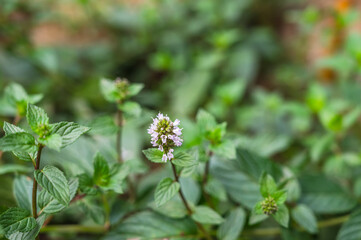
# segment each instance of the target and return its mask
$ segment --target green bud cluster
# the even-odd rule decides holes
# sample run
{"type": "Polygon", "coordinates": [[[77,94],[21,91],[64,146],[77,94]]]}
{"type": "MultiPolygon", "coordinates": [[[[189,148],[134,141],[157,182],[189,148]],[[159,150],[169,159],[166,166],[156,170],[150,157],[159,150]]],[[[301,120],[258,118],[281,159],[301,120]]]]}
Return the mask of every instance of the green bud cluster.
{"type": "Polygon", "coordinates": [[[118,90],[120,97],[121,100],[125,99],[127,97],[129,89],[129,81],[127,79],[123,78],[124,79],[118,78],[115,81],[115,85],[118,90]]]}
{"type": "Polygon", "coordinates": [[[278,207],[275,200],[271,197],[270,196],[266,198],[262,201],[261,205],[262,207],[263,213],[267,215],[271,215],[277,212],[278,208],[278,207]]]}
{"type": "Polygon", "coordinates": [[[36,133],[41,137],[39,138],[46,138],[50,133],[50,129],[48,125],[44,124],[39,124],[41,125],[38,125],[36,133]]]}

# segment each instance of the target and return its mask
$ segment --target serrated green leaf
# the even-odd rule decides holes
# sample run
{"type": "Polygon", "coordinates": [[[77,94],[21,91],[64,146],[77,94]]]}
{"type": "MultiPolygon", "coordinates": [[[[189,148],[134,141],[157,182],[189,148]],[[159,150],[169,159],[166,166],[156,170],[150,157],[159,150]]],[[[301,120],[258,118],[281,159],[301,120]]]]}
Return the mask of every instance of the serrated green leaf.
{"type": "MultiPolygon", "coordinates": [[[[17,151],[13,151],[13,154],[21,160],[26,161],[34,161],[36,157],[37,152],[36,151],[32,152],[25,152],[17,151]]],[[[5,134],[5,135],[9,135],[9,134],[25,132],[25,130],[24,130],[19,127],[14,125],[7,122],[4,122],[4,126],[3,127],[5,134]]]]}
{"type": "Polygon", "coordinates": [[[31,104],[28,104],[27,111],[26,115],[27,121],[32,130],[39,135],[42,134],[42,126],[47,126],[49,123],[49,119],[45,111],[41,108],[31,104]]]}
{"type": "Polygon", "coordinates": [[[52,134],[48,136],[47,136],[44,138],[39,138],[38,141],[42,144],[46,146],[51,149],[58,151],[60,151],[60,149],[62,146],[62,137],[58,134],[52,134]]]}
{"type": "MultiPolygon", "coordinates": [[[[61,204],[49,194],[46,190],[42,190],[38,196],[38,204],[40,208],[40,212],[45,212],[43,213],[51,214],[59,212],[65,208],[66,207],[62,204],[61,204]]],[[[77,178],[73,179],[71,179],[68,184],[69,184],[70,196],[70,200],[73,199],[76,193],[78,188],[79,182],[77,178]]]]}
{"type": "Polygon", "coordinates": [[[216,225],[222,223],[224,220],[219,214],[210,208],[206,206],[198,206],[196,207],[195,207],[194,211],[191,217],[192,217],[192,219],[198,222],[206,224],[214,224],[216,225]]]}
{"type": "Polygon", "coordinates": [[[47,216],[48,215],[42,214],[36,220],[36,226],[31,231],[25,232],[16,232],[12,234],[9,236],[9,240],[31,240],[35,239],[39,232],[47,216]]]}
{"type": "Polygon", "coordinates": [[[62,144],[61,148],[63,148],[71,144],[75,141],[83,134],[89,131],[91,129],[73,122],[58,122],[60,123],[51,124],[50,127],[51,134],[59,134],[62,138],[62,144]]]}
{"type": "Polygon", "coordinates": [[[360,227],[361,217],[361,209],[359,208],[358,208],[354,211],[353,211],[348,221],[344,222],[341,228],[338,233],[337,238],[337,240],[356,240],[361,238],[361,231],[360,227]]]}
{"type": "Polygon", "coordinates": [[[65,177],[63,173],[57,168],[53,166],[46,166],[41,170],[37,170],[34,172],[34,176],[39,185],[44,188],[47,192],[62,204],[66,206],[67,206],[70,200],[70,195],[68,182],[65,177]]]}
{"type": "Polygon", "coordinates": [[[0,150],[5,152],[8,151],[18,151],[33,152],[37,150],[36,146],[35,139],[31,134],[23,132],[19,133],[15,133],[7,135],[0,139],[0,150]]]}
{"type": "Polygon", "coordinates": [[[193,157],[189,154],[184,152],[179,151],[174,154],[174,157],[172,161],[173,164],[182,167],[187,167],[192,166],[197,164],[197,163],[193,157]]]}
{"type": "Polygon", "coordinates": [[[25,209],[19,208],[11,208],[6,211],[0,215],[0,224],[8,237],[10,235],[13,233],[18,232],[27,232],[35,228],[36,227],[36,223],[35,219],[31,216],[29,211],[25,209]]]}
{"type": "Polygon", "coordinates": [[[276,213],[272,215],[277,222],[282,226],[287,228],[289,223],[289,212],[287,207],[283,204],[278,206],[278,209],[276,213]]]}
{"type": "Polygon", "coordinates": [[[144,84],[140,83],[132,83],[134,84],[130,84],[128,90],[128,95],[129,97],[137,95],[144,87],[144,84]]]}
{"type": "Polygon", "coordinates": [[[165,163],[162,160],[163,152],[155,148],[150,148],[142,151],[143,153],[147,158],[149,160],[156,163],[165,163]]]}
{"type": "Polygon", "coordinates": [[[170,178],[166,178],[162,180],[161,180],[157,186],[155,192],[154,196],[155,202],[158,207],[164,204],[177,194],[180,188],[180,184],[177,182],[176,182],[170,178]]]}
{"type": "Polygon", "coordinates": [[[317,220],[312,210],[305,205],[301,204],[292,209],[291,214],[293,219],[308,232],[312,234],[314,234],[318,232],[317,225],[317,220]]]}
{"type": "Polygon", "coordinates": [[[227,240],[234,240],[238,239],[242,231],[246,221],[246,213],[243,208],[238,207],[238,208],[232,210],[226,218],[224,222],[222,223],[218,229],[217,234],[218,239],[227,240]]]}
{"type": "Polygon", "coordinates": [[[110,172],[108,164],[104,157],[98,152],[94,158],[93,166],[94,168],[93,180],[96,185],[101,186],[107,186],[110,180],[110,172]]]}
{"type": "Polygon", "coordinates": [[[17,203],[20,207],[29,210],[27,211],[32,211],[32,199],[31,201],[33,181],[30,178],[23,175],[20,175],[15,178],[13,185],[13,190],[15,198],[17,203]]]}
{"type": "Polygon", "coordinates": [[[274,180],[272,176],[266,173],[263,173],[260,180],[260,191],[263,197],[265,198],[271,195],[275,192],[277,191],[277,185],[274,180]]]}

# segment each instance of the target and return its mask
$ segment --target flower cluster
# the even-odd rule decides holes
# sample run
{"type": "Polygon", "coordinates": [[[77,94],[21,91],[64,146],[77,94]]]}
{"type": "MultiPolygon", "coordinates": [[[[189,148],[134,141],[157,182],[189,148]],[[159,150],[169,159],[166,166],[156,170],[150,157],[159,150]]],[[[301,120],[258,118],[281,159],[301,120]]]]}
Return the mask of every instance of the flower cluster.
{"type": "Polygon", "coordinates": [[[177,118],[173,123],[166,114],[166,116],[162,115],[164,114],[159,113],[156,118],[153,119],[153,122],[147,132],[151,135],[151,142],[154,147],[158,147],[158,149],[164,153],[162,159],[165,162],[174,158],[173,151],[175,146],[181,146],[183,141],[180,137],[182,133],[182,129],[179,126],[180,122],[177,118]]]}
{"type": "Polygon", "coordinates": [[[268,196],[270,197],[265,198],[263,202],[261,204],[263,212],[267,215],[271,215],[277,212],[278,208],[278,207],[273,197],[268,196]]]}

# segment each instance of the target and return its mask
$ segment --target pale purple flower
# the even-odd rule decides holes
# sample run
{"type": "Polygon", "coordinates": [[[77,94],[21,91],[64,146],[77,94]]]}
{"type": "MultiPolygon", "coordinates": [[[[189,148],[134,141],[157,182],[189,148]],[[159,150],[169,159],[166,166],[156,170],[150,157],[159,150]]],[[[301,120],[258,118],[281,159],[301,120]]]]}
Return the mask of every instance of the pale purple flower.
{"type": "Polygon", "coordinates": [[[153,123],[149,126],[148,132],[151,136],[151,143],[154,147],[158,147],[159,150],[163,152],[162,161],[172,160],[174,158],[173,151],[175,146],[181,146],[183,141],[180,137],[182,134],[182,130],[179,126],[180,122],[177,118],[173,123],[167,115],[164,116],[162,113],[159,113],[156,118],[153,119],[153,123]]]}

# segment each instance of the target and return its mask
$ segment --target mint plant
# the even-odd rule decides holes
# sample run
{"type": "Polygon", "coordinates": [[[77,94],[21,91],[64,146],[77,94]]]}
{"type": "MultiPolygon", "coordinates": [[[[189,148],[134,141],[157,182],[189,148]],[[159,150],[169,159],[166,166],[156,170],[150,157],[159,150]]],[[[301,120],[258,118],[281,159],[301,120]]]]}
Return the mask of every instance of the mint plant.
{"type": "MultiPolygon", "coordinates": [[[[49,118],[43,109],[28,103],[26,111],[26,119],[33,133],[30,133],[23,129],[12,124],[5,122],[4,125],[5,136],[0,139],[0,150],[6,152],[11,152],[21,160],[32,162],[34,169],[31,202],[31,209],[26,209],[19,207],[14,208],[10,208],[0,215],[0,224],[5,232],[5,236],[10,239],[32,239],[36,238],[44,222],[49,215],[58,212],[67,207],[77,192],[78,184],[78,179],[68,181],[63,172],[55,166],[48,165],[41,168],[41,156],[42,152],[45,147],[58,151],[74,142],[83,134],[90,130],[88,128],[72,122],[67,122],[49,123],[49,118]],[[41,192],[38,194],[39,186],[41,187],[41,192]]],[[[19,201],[30,201],[26,198],[19,201]]],[[[25,203],[19,202],[21,207],[25,203]]]]}

